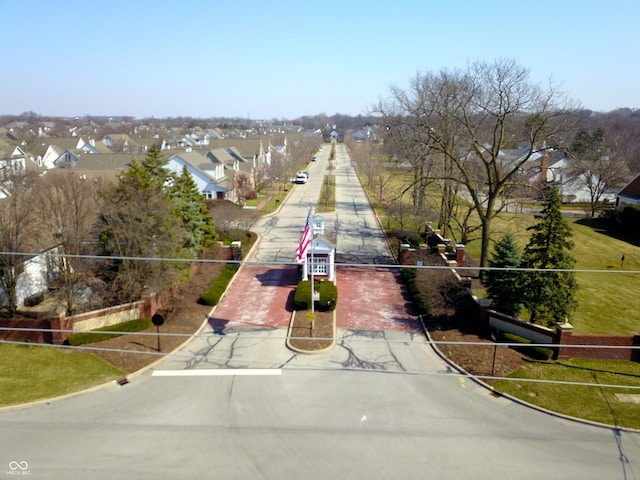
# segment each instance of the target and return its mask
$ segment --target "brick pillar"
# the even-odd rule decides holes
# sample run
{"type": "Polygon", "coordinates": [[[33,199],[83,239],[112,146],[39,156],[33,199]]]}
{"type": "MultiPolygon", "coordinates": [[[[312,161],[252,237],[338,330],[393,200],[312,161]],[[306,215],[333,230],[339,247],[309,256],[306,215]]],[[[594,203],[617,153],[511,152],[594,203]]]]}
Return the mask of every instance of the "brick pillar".
{"type": "Polygon", "coordinates": [[[546,147],[543,153],[542,152],[541,162],[540,185],[540,187],[544,189],[546,187],[548,179],[548,172],[550,164],[550,159],[546,147]]]}
{"type": "Polygon", "coordinates": [[[400,247],[400,255],[399,262],[401,265],[405,265],[409,264],[409,259],[407,254],[410,248],[410,244],[401,244],[400,247]]]}
{"type": "Polygon", "coordinates": [[[489,310],[491,306],[490,300],[487,298],[481,298],[477,300],[478,314],[478,321],[483,327],[488,328],[489,326],[489,310]]]}
{"type": "Polygon", "coordinates": [[[157,312],[159,307],[158,296],[152,293],[148,293],[143,295],[141,299],[142,303],[140,310],[139,316],[142,318],[151,317],[157,312]]]}
{"type": "Polygon", "coordinates": [[[445,253],[446,245],[444,244],[438,244],[437,246],[437,250],[439,255],[443,255],[445,253]]]}
{"type": "Polygon", "coordinates": [[[456,244],[456,262],[458,266],[464,266],[465,247],[466,246],[462,244],[458,244],[457,246],[456,244]]]}
{"type": "MultiPolygon", "coordinates": [[[[73,321],[67,318],[65,310],[54,314],[49,318],[50,328],[53,330],[73,330],[73,321]]],[[[62,345],[70,334],[70,332],[51,331],[51,343],[55,345],[62,345]]]]}
{"type": "Polygon", "coordinates": [[[565,322],[557,326],[557,339],[556,343],[559,344],[559,348],[556,350],[554,359],[567,359],[572,358],[571,348],[562,347],[562,345],[572,345],[572,334],[573,326],[569,322],[565,320],[565,322]]]}

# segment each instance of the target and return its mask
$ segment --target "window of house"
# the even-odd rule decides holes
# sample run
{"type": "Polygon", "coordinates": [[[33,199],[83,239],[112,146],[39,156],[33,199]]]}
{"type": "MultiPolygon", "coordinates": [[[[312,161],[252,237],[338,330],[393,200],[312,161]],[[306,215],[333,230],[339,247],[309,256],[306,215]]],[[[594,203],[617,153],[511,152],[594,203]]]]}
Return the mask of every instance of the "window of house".
{"type": "Polygon", "coordinates": [[[327,258],[325,257],[314,257],[313,260],[313,272],[314,274],[323,275],[327,275],[327,258]]]}

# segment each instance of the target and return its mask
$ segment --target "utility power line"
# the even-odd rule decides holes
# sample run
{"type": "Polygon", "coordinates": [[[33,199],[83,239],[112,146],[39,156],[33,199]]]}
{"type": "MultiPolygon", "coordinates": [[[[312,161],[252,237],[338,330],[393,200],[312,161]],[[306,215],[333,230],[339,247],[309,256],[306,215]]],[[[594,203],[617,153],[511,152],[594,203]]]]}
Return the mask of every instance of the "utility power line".
{"type": "MultiPolygon", "coordinates": [[[[640,274],[640,270],[604,269],[563,269],[551,268],[543,269],[533,268],[511,267],[454,266],[442,265],[403,265],[395,263],[347,263],[335,262],[336,267],[380,268],[397,269],[476,271],[487,271],[552,272],[594,273],[625,274],[640,274]]],[[[155,262],[190,263],[213,263],[232,264],[252,266],[278,266],[297,267],[297,263],[293,261],[268,261],[205,259],[199,258],[179,258],[136,256],[113,256],[49,253],[45,256],[52,258],[70,258],[94,260],[121,260],[155,262]]],[[[42,254],[42,252],[3,252],[0,255],[34,257],[42,254]]]]}

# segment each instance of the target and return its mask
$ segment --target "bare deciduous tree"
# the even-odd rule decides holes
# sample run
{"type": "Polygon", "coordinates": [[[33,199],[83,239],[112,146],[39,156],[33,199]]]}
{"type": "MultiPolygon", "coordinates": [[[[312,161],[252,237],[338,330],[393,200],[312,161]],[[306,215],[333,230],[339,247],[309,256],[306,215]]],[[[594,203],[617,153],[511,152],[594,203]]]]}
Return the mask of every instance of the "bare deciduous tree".
{"type": "Polygon", "coordinates": [[[570,151],[572,172],[579,184],[583,185],[589,192],[590,216],[594,217],[602,197],[606,192],[615,190],[623,186],[626,180],[630,177],[630,173],[624,161],[619,160],[616,149],[608,149],[606,145],[606,134],[604,128],[598,128],[592,133],[582,130],[576,135],[570,151]]]}
{"type": "Polygon", "coordinates": [[[412,132],[405,138],[430,159],[439,163],[439,167],[429,171],[429,176],[443,185],[445,196],[450,195],[446,185],[457,184],[464,188],[459,192],[474,208],[481,226],[481,265],[486,266],[488,262],[492,219],[504,208],[503,198],[508,187],[515,181],[517,174],[532,157],[546,145],[553,145],[554,136],[565,126],[566,102],[555,88],[544,89],[530,83],[528,70],[516,64],[514,60],[505,59],[492,62],[471,64],[465,70],[417,75],[407,91],[397,88],[391,89],[391,101],[380,104],[379,109],[393,129],[412,132]],[[501,153],[504,146],[518,146],[523,152],[516,160],[509,163],[502,161],[501,153]]]}
{"type": "Polygon", "coordinates": [[[42,246],[38,241],[39,235],[34,206],[38,192],[34,189],[37,179],[37,175],[19,170],[3,171],[2,190],[7,197],[0,199],[0,253],[0,283],[2,299],[2,306],[12,313],[16,311],[18,306],[17,301],[18,280],[24,269],[25,261],[29,258],[24,254],[35,253],[42,246]]]}
{"type": "Polygon", "coordinates": [[[39,192],[36,209],[39,216],[41,236],[50,239],[51,243],[60,245],[67,256],[59,264],[61,293],[66,305],[67,312],[72,315],[76,308],[76,290],[83,273],[91,269],[92,262],[77,256],[94,253],[92,239],[99,213],[96,183],[84,180],[74,173],[67,170],[51,172],[40,180],[38,187],[39,192]]]}

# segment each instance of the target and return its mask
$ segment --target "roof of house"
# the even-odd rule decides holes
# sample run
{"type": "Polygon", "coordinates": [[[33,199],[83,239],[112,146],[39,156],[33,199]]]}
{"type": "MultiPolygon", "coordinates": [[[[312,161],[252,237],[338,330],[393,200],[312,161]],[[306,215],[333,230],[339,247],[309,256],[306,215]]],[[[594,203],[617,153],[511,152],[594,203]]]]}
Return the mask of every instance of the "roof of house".
{"type": "Polygon", "coordinates": [[[211,170],[213,166],[211,161],[200,151],[191,151],[187,152],[183,151],[178,153],[173,154],[170,158],[176,156],[180,158],[189,164],[193,167],[203,172],[207,170],[211,170]]]}
{"type": "Polygon", "coordinates": [[[207,155],[208,157],[216,160],[224,165],[228,166],[232,166],[235,161],[234,157],[229,153],[226,148],[216,148],[209,150],[207,155]]]}
{"type": "Polygon", "coordinates": [[[637,175],[618,192],[618,196],[619,195],[631,197],[640,197],[640,173],[637,175]]]}
{"type": "Polygon", "coordinates": [[[78,151],[78,143],[80,139],[77,137],[67,137],[63,138],[51,138],[49,144],[55,147],[56,151],[61,154],[66,150],[72,153],[78,151]]]}
{"type": "Polygon", "coordinates": [[[76,170],[99,171],[118,172],[126,170],[133,159],[140,161],[144,158],[144,155],[121,154],[109,153],[96,153],[94,154],[85,154],[79,155],[76,170]]]}

